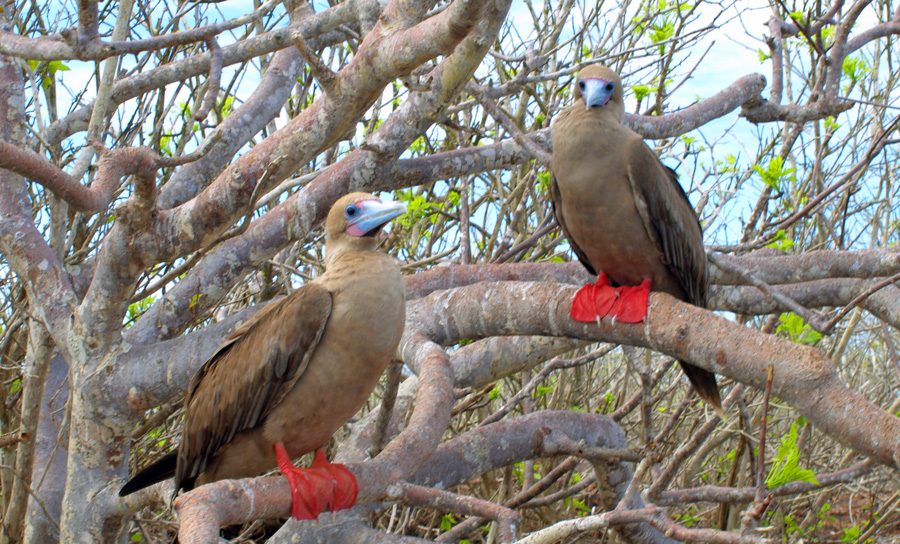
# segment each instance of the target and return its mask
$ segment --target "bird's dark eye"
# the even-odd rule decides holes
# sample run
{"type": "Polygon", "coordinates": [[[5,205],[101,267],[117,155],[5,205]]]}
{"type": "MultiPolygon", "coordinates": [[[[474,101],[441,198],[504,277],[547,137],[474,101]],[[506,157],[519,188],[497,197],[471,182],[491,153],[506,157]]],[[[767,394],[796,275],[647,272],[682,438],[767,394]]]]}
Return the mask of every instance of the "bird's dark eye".
{"type": "Polygon", "coordinates": [[[345,213],[348,218],[352,218],[353,217],[357,214],[358,210],[358,208],[354,205],[350,205],[345,209],[345,213]]]}
{"type": "Polygon", "coordinates": [[[608,82],[605,87],[608,92],[611,92],[614,88],[614,83],[612,82],[608,82]]]}
{"type": "Polygon", "coordinates": [[[578,82],[578,86],[580,90],[584,90],[585,88],[585,84],[584,80],[579,80],[578,82]]]}

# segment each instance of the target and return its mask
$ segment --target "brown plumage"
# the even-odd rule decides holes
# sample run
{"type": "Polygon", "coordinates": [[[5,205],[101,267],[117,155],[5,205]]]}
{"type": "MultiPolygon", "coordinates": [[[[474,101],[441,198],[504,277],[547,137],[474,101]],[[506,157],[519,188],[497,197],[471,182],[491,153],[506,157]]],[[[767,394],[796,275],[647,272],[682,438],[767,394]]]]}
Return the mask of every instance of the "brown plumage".
{"type": "MultiPolygon", "coordinates": [[[[708,282],[707,261],[699,222],[673,170],[663,165],[641,137],[622,123],[624,115],[623,91],[619,76],[607,67],[595,64],[582,70],[576,79],[574,103],[556,116],[551,127],[553,150],[551,165],[550,193],[558,223],[580,261],[593,274],[601,274],[598,283],[581,289],[573,304],[573,318],[588,322],[609,315],[630,322],[641,321],[646,315],[646,296],[649,286],[697,306],[705,307],[708,282]],[[603,273],[616,285],[637,287],[610,288],[603,273]]],[[[680,361],[682,368],[701,397],[721,413],[721,401],[714,373],[680,361]]]]}
{"type": "MultiPolygon", "coordinates": [[[[120,492],[122,496],[174,475],[176,491],[222,479],[254,476],[277,465],[275,447],[281,443],[291,459],[322,447],[334,432],[363,405],[398,346],[405,319],[405,286],[395,259],[374,249],[379,228],[405,210],[399,203],[383,203],[370,194],[355,193],[339,198],[326,219],[326,273],[287,296],[266,306],[239,327],[193,377],[187,391],[184,428],[178,449],[134,477],[120,492]]],[[[298,508],[295,494],[295,518],[298,508]]]]}

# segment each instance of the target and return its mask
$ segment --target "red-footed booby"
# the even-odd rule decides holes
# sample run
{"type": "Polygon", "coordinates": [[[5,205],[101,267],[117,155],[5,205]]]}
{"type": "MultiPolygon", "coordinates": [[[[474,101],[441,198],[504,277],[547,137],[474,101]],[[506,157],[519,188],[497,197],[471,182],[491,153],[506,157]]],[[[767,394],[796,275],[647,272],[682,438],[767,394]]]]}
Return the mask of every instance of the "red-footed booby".
{"type": "MultiPolygon", "coordinates": [[[[651,287],[697,306],[705,307],[708,283],[708,268],[699,221],[673,170],[663,165],[639,135],[623,124],[624,110],[622,85],[618,74],[603,65],[592,65],[579,72],[575,85],[575,102],[556,116],[551,127],[552,149],[550,192],[556,218],[576,255],[589,272],[598,275],[597,283],[584,286],[575,296],[570,315],[574,320],[592,322],[609,315],[622,322],[635,323],[645,320],[651,287]]],[[[714,373],[681,361],[681,366],[699,395],[722,415],[721,401],[714,373]]]]}
{"type": "Polygon", "coordinates": [[[324,274],[285,297],[264,307],[236,330],[194,376],[187,391],[184,427],[179,447],[140,472],[119,491],[122,496],[174,476],[176,490],[188,490],[208,482],[254,476],[278,466],[290,481],[293,501],[292,515],[298,519],[314,519],[327,507],[333,511],[353,506],[358,490],[355,478],[345,466],[326,462],[323,445],[363,405],[398,346],[405,322],[405,285],[395,258],[376,250],[377,234],[386,223],[405,212],[404,205],[394,202],[384,203],[368,193],[352,193],[337,200],[326,219],[326,269],[324,274]],[[290,460],[315,450],[315,462],[307,469],[296,468],[290,460]]]}

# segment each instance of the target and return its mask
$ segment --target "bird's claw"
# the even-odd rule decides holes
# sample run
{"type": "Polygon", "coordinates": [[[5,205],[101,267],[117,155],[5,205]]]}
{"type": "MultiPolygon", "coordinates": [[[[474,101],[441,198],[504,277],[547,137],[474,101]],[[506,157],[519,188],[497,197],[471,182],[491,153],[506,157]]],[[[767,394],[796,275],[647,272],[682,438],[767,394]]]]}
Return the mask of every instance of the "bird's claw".
{"type": "Polygon", "coordinates": [[[644,320],[647,316],[648,312],[649,294],[651,286],[650,280],[644,280],[639,286],[621,286],[615,289],[619,295],[609,313],[616,319],[625,323],[638,323],[644,320]]]}

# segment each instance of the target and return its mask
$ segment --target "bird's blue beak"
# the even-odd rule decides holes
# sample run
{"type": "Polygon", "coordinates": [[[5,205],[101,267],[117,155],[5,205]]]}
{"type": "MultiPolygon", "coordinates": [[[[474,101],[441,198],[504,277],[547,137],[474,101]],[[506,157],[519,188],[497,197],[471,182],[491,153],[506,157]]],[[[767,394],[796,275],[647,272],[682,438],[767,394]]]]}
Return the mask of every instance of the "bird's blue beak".
{"type": "Polygon", "coordinates": [[[579,81],[580,90],[587,109],[595,106],[598,107],[605,105],[611,98],[615,89],[615,83],[599,78],[586,78],[579,81]]]}
{"type": "Polygon", "coordinates": [[[346,208],[345,213],[348,221],[346,229],[347,233],[353,236],[374,236],[381,227],[393,219],[407,212],[405,204],[395,201],[384,202],[375,199],[360,201],[346,208]]]}

